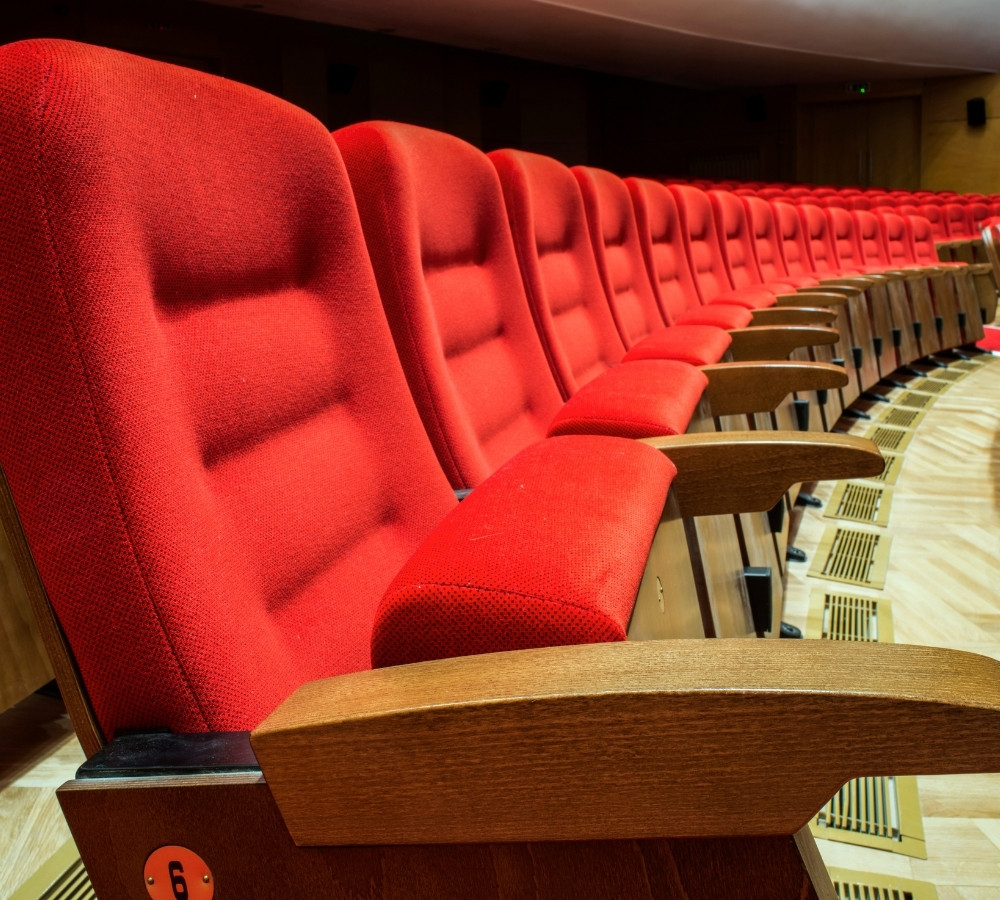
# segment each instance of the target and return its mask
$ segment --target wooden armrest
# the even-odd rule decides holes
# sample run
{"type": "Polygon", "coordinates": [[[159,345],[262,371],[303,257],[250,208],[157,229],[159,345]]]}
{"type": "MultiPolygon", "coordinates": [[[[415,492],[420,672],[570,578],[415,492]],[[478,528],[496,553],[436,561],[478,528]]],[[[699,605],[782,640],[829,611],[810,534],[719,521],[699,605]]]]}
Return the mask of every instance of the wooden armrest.
{"type": "Polygon", "coordinates": [[[829,279],[820,279],[820,286],[824,289],[850,288],[856,291],[863,291],[877,283],[877,279],[866,276],[846,276],[829,279]]]}
{"type": "Polygon", "coordinates": [[[992,265],[989,263],[973,263],[968,265],[965,267],[975,275],[991,274],[992,270],[992,265]]]}
{"type": "Polygon", "coordinates": [[[746,328],[729,330],[732,339],[731,350],[733,358],[737,360],[785,360],[793,350],[799,347],[835,343],[840,335],[835,328],[818,326],[790,325],[773,327],[769,326],[757,326],[746,328]]]}
{"type": "Polygon", "coordinates": [[[824,326],[832,322],[836,317],[836,312],[828,307],[811,308],[807,307],[774,307],[753,310],[751,326],[805,325],[824,326]]]}
{"type": "Polygon", "coordinates": [[[794,431],[729,431],[709,434],[680,434],[642,440],[664,454],[678,469],[670,490],[677,499],[682,517],[711,516],[742,512],[762,512],[771,508],[793,484],[840,478],[868,478],[881,473],[885,463],[877,446],[870,440],[845,434],[818,434],[794,431]]]}
{"type": "Polygon", "coordinates": [[[883,773],[918,774],[1000,771],[1000,663],[964,652],[891,644],[812,641],[680,640],[562,647],[450,659],[346,675],[304,685],[252,734],[253,747],[285,823],[297,845],[394,844],[793,834],[850,778],[883,773]],[[845,721],[859,740],[840,739],[845,721]]]}
{"type": "Polygon", "coordinates": [[[809,290],[793,293],[776,295],[777,305],[781,307],[836,307],[843,306],[846,302],[846,298],[840,293],[832,291],[809,290]]]}
{"type": "Polygon", "coordinates": [[[774,410],[790,392],[840,388],[846,386],[849,379],[844,367],[826,363],[777,361],[753,361],[724,363],[702,366],[701,371],[710,379],[706,393],[713,416],[740,415],[774,410]]]}

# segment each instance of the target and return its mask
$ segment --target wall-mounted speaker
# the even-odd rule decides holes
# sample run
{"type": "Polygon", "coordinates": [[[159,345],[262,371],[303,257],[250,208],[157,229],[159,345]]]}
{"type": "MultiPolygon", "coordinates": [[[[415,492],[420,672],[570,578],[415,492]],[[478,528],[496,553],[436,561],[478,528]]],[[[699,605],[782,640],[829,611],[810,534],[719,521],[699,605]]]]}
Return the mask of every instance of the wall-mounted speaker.
{"type": "Polygon", "coordinates": [[[985,98],[979,97],[967,99],[967,121],[969,126],[974,127],[980,127],[985,126],[987,121],[986,104],[985,98]]]}

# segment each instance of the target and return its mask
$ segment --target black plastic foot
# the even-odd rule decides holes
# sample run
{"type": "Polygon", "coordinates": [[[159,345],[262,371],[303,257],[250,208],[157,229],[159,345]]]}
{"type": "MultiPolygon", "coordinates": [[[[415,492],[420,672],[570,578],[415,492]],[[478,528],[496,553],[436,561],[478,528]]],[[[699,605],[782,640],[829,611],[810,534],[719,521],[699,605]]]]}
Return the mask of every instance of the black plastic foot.
{"type": "Polygon", "coordinates": [[[801,492],[797,496],[796,501],[796,505],[805,507],[822,508],[824,504],[820,499],[809,493],[801,492]]]}
{"type": "Polygon", "coordinates": [[[785,639],[803,639],[803,634],[801,630],[795,626],[785,622],[781,622],[780,629],[780,638],[785,639]]]}
{"type": "Polygon", "coordinates": [[[755,631],[761,634],[770,629],[772,612],[772,575],[770,567],[744,567],[744,577],[755,631]]]}
{"type": "Polygon", "coordinates": [[[901,367],[899,371],[904,374],[912,375],[913,377],[917,377],[921,378],[926,377],[926,373],[916,369],[909,366],[904,366],[906,367],[901,367]]]}
{"type": "Polygon", "coordinates": [[[808,558],[805,552],[791,545],[786,548],[786,561],[802,562],[806,562],[808,558]]]}
{"type": "Polygon", "coordinates": [[[849,418],[868,420],[872,419],[871,415],[866,412],[855,409],[852,407],[843,410],[843,415],[849,418]]]}
{"type": "Polygon", "coordinates": [[[889,403],[891,402],[890,398],[885,395],[869,391],[865,391],[861,396],[865,400],[873,402],[878,402],[889,403]]]}
{"type": "Polygon", "coordinates": [[[947,364],[936,358],[931,356],[923,358],[920,362],[923,364],[936,368],[947,368],[947,364]]]}

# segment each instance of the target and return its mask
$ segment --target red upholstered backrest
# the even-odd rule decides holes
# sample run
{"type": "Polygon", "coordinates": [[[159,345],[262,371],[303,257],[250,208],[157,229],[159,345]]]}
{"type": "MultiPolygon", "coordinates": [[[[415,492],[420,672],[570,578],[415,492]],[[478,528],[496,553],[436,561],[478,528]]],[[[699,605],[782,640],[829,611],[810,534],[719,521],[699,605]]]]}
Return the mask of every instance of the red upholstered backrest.
{"type": "Polygon", "coordinates": [[[926,201],[919,206],[919,213],[930,222],[933,235],[935,241],[948,241],[949,237],[945,215],[943,210],[939,204],[926,201]]]}
{"type": "Polygon", "coordinates": [[[708,194],[696,188],[684,186],[670,186],[677,205],[680,224],[686,252],[694,281],[704,302],[710,302],[715,298],[733,289],[724,261],[710,200],[708,194]]]}
{"type": "Polygon", "coordinates": [[[692,277],[674,197],[666,186],[648,179],[626,178],[625,182],[631,196],[638,233],[650,282],[667,322],[673,324],[675,319],[687,311],[698,307],[702,301],[692,277]]]}
{"type": "Polygon", "coordinates": [[[745,210],[739,197],[726,191],[710,191],[709,195],[718,237],[724,261],[733,287],[737,289],[760,284],[762,280],[755,257],[753,242],[745,210]]]}
{"type": "Polygon", "coordinates": [[[334,132],[349,173],[383,303],[412,392],[443,469],[456,489],[478,484],[525,445],[544,437],[547,425],[562,404],[525,297],[496,171],[482,152],[456,137],[411,125],[370,121],[334,132]]]}
{"type": "Polygon", "coordinates": [[[31,41],[0,49],[0,184],[4,200],[0,224],[0,458],[42,581],[65,632],[104,734],[125,728],[166,727],[179,731],[251,729],[301,682],[370,666],[371,623],[382,592],[416,545],[456,503],[413,408],[378,300],[346,174],[324,126],[295,106],[237,83],[112,51],[58,41],[31,41]]]}
{"type": "Polygon", "coordinates": [[[852,214],[855,221],[863,260],[865,265],[871,267],[889,267],[889,259],[878,215],[866,210],[857,210],[852,214]]]}
{"type": "Polygon", "coordinates": [[[827,208],[825,212],[831,237],[835,251],[837,265],[844,270],[854,270],[862,268],[865,264],[861,253],[855,221],[851,212],[842,208],[827,208]]]}
{"type": "Polygon", "coordinates": [[[742,201],[754,247],[754,254],[761,277],[764,282],[778,282],[789,274],[781,257],[780,238],[771,204],[765,200],[755,197],[743,197],[742,201]]]}
{"type": "Polygon", "coordinates": [[[793,276],[802,275],[810,275],[816,271],[809,252],[809,247],[804,225],[799,213],[799,208],[791,204],[777,202],[771,204],[778,233],[782,260],[789,274],[793,276]]]}
{"type": "Polygon", "coordinates": [[[547,156],[513,150],[499,150],[489,154],[499,176],[524,285],[539,332],[560,386],[567,397],[621,360],[626,351],[612,317],[595,262],[582,200],[576,179],[566,166],[547,156]]]}
{"type": "Polygon", "coordinates": [[[906,221],[903,217],[894,212],[882,212],[876,214],[882,231],[888,261],[891,266],[900,268],[910,265],[914,262],[906,221]]]}
{"type": "Polygon", "coordinates": [[[920,215],[907,216],[910,226],[915,256],[915,261],[922,264],[934,265],[940,262],[936,247],[936,243],[931,222],[927,217],[920,215]]]}
{"type": "Polygon", "coordinates": [[[955,239],[968,239],[974,236],[974,232],[971,214],[965,203],[947,203],[942,209],[949,238],[955,239]]]}
{"type": "Polygon", "coordinates": [[[847,199],[847,208],[851,210],[862,210],[866,211],[871,209],[872,203],[871,199],[869,197],[862,195],[854,196],[847,199]]]}
{"type": "Polygon", "coordinates": [[[811,205],[800,205],[798,211],[809,250],[809,256],[815,271],[823,273],[836,271],[839,267],[828,220],[824,209],[811,205]]]}
{"type": "Polygon", "coordinates": [[[967,211],[968,215],[971,220],[971,236],[976,237],[980,236],[985,221],[993,216],[990,207],[985,201],[970,202],[967,206],[967,211]]]}
{"type": "Polygon", "coordinates": [[[645,266],[628,186],[617,176],[605,170],[577,165],[572,170],[577,180],[583,200],[596,264],[619,334],[628,349],[650,334],[662,330],[666,324],[653,292],[645,266]]]}

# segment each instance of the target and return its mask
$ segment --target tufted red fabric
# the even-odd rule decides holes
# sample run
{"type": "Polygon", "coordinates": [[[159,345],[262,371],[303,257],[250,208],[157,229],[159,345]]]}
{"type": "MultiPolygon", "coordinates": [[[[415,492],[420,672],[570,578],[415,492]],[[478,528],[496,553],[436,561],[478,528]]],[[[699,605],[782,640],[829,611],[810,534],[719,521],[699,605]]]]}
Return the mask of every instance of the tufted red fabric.
{"type": "Polygon", "coordinates": [[[578,165],[571,170],[578,182],[584,205],[597,270],[622,340],[629,351],[623,359],[648,358],[676,359],[695,365],[716,364],[724,355],[732,342],[730,336],[720,329],[707,326],[676,325],[667,329],[648,277],[628,188],[620,178],[607,171],[578,165]]]}
{"type": "Polygon", "coordinates": [[[876,214],[868,210],[855,210],[852,214],[857,232],[859,246],[861,251],[863,264],[870,271],[878,271],[891,267],[879,218],[876,214]]]}
{"type": "Polygon", "coordinates": [[[760,287],[748,287],[742,290],[734,290],[725,265],[709,197],[705,192],[691,187],[674,185],[669,188],[677,205],[681,232],[693,279],[703,300],[707,303],[724,302],[743,306],[749,309],[765,308],[776,305],[774,294],[760,287]]]}
{"type": "Polygon", "coordinates": [[[159,727],[185,731],[251,729],[301,682],[370,666],[370,625],[385,587],[416,545],[456,503],[413,408],[380,307],[345,171],[323,126],[304,112],[272,96],[223,79],[103,49],[56,41],[31,41],[0,49],[0,182],[4,199],[0,225],[0,381],[4,386],[0,424],[0,458],[45,588],[72,648],[102,730],[159,727]]]}
{"type": "Polygon", "coordinates": [[[622,359],[626,350],[615,324],[593,258],[582,199],[575,179],[569,169],[550,157],[516,150],[498,150],[488,155],[498,173],[525,290],[539,332],[564,396],[572,396],[579,388],[622,359]]]}
{"type": "Polygon", "coordinates": [[[815,273],[816,269],[811,260],[805,226],[799,213],[799,208],[789,203],[772,202],[771,205],[779,238],[779,244],[783,263],[791,276],[805,276],[815,273]]]}
{"type": "Polygon", "coordinates": [[[965,203],[946,203],[942,209],[949,238],[953,240],[968,240],[979,235],[975,233],[971,212],[965,203]]]}
{"type": "Polygon", "coordinates": [[[647,179],[627,178],[626,183],[632,201],[640,244],[651,286],[666,320],[672,324],[696,324],[713,325],[727,329],[747,327],[752,319],[752,312],[737,304],[704,304],[692,277],[673,195],[664,185],[647,179]]]}
{"type": "Polygon", "coordinates": [[[810,205],[802,205],[797,208],[808,250],[809,259],[814,271],[826,278],[843,273],[837,258],[836,249],[825,209],[810,205]]]}
{"type": "Polygon", "coordinates": [[[635,438],[644,438],[683,433],[697,410],[700,399],[707,385],[707,378],[699,369],[681,362],[662,360],[644,360],[640,359],[607,371],[586,385],[566,403],[550,424],[548,435],[590,433],[635,438]],[[664,390],[664,383],[669,384],[670,390],[664,390]]]}
{"type": "Polygon", "coordinates": [[[946,217],[941,205],[925,201],[918,208],[920,215],[927,219],[930,223],[935,242],[944,242],[950,240],[947,225],[946,217]]]}
{"type": "Polygon", "coordinates": [[[901,269],[914,264],[906,220],[894,212],[882,212],[877,214],[884,236],[887,255],[889,264],[892,268],[901,269]]]}
{"type": "Polygon", "coordinates": [[[807,274],[789,275],[781,254],[781,240],[772,206],[769,202],[758,197],[747,196],[742,198],[751,238],[754,244],[754,253],[762,280],[766,282],[783,282],[796,288],[813,287],[818,286],[818,280],[807,274]]]}
{"type": "Polygon", "coordinates": [[[563,644],[624,641],[647,555],[675,469],[665,457],[645,444],[611,438],[560,437],[535,446],[516,457],[470,495],[423,544],[394,579],[379,607],[373,633],[372,658],[377,667],[444,657],[563,644]],[[558,444],[560,466],[554,470],[548,445],[558,444]],[[566,527],[581,533],[579,541],[566,541],[566,527]]]}
{"type": "Polygon", "coordinates": [[[922,265],[948,265],[939,260],[932,224],[926,216],[920,215],[906,216],[908,222],[916,263],[922,265]]]}
{"type": "Polygon", "coordinates": [[[851,211],[841,208],[826,208],[824,211],[827,219],[830,236],[833,243],[836,264],[841,272],[862,272],[866,266],[859,241],[859,234],[855,219],[851,211]]]}
{"type": "Polygon", "coordinates": [[[779,281],[765,284],[757,262],[753,238],[745,209],[739,197],[727,191],[709,191],[709,196],[723,260],[731,282],[735,289],[754,288],[763,288],[776,294],[794,293],[795,287],[792,283],[779,281]]]}
{"type": "Polygon", "coordinates": [[[441,464],[454,488],[474,487],[526,445],[540,438],[564,401],[551,375],[525,296],[495,169],[480,151],[456,137],[406,124],[373,122],[350,126],[333,133],[347,166],[383,302],[410,387],[441,464]]]}

